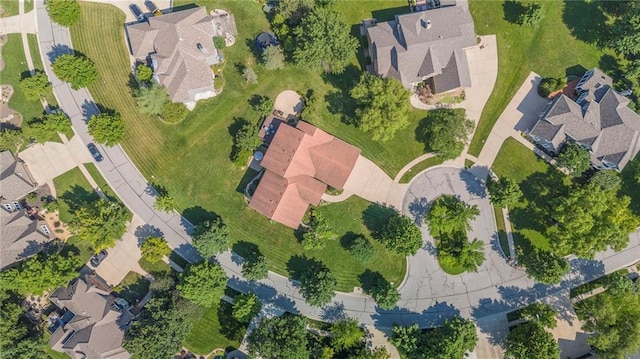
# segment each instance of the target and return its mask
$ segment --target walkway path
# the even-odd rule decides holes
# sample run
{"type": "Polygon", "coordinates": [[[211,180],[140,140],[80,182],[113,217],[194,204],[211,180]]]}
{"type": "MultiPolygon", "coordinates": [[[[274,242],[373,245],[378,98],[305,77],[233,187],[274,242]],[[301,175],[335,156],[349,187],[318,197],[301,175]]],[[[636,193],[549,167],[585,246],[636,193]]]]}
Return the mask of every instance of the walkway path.
{"type": "MultiPolygon", "coordinates": [[[[605,252],[597,256],[602,262],[572,260],[573,271],[559,287],[535,285],[519,271],[512,268],[490,255],[484,275],[472,274],[455,279],[434,268],[434,261],[427,250],[410,259],[409,278],[400,289],[402,296],[397,309],[389,311],[380,310],[372,299],[366,296],[347,293],[335,293],[334,303],[323,308],[310,307],[302,298],[295,282],[271,271],[268,278],[257,283],[249,283],[242,278],[241,269],[242,259],[228,251],[220,255],[217,259],[229,276],[229,285],[237,290],[256,293],[264,302],[316,319],[328,320],[339,313],[345,314],[366,325],[374,325],[379,328],[389,328],[394,323],[405,324],[418,323],[422,326],[438,325],[458,310],[463,316],[476,318],[483,333],[493,336],[492,328],[481,319],[521,306],[534,299],[554,293],[563,288],[577,284],[636,260],[640,246],[638,235],[634,234],[629,249],[619,253],[605,252]],[[491,283],[487,288],[487,277],[491,283]],[[494,267],[490,268],[490,260],[494,267]]],[[[108,147],[99,146],[105,159],[96,166],[127,207],[151,229],[161,232],[171,246],[187,260],[195,261],[200,258],[190,244],[191,224],[176,212],[168,214],[153,209],[154,192],[120,146],[108,147]]],[[[93,140],[87,132],[86,119],[99,112],[86,88],[75,92],[52,73],[48,56],[54,45],[71,46],[68,30],[51,23],[42,3],[36,2],[39,43],[45,67],[59,103],[71,119],[78,137],[85,143],[93,140]]],[[[426,172],[413,182],[407,196],[433,198],[433,194],[420,192],[419,183],[431,182],[435,188],[450,191],[486,206],[486,201],[479,192],[481,188],[468,172],[458,172],[458,179],[447,171],[434,169],[426,172]]],[[[479,224],[472,234],[486,240],[494,222],[479,224]]],[[[412,214],[414,199],[399,197],[386,203],[398,202],[406,212],[412,214]]],[[[428,240],[424,249],[430,249],[428,240]]]]}
{"type": "Polygon", "coordinates": [[[435,153],[428,153],[420,156],[411,161],[404,166],[398,173],[394,178],[394,182],[399,183],[404,174],[410,170],[416,165],[421,162],[433,157],[435,157],[435,153]]]}
{"type": "Polygon", "coordinates": [[[29,33],[36,33],[35,20],[34,22],[33,13],[34,12],[24,13],[24,5],[23,1],[15,0],[13,1],[19,1],[19,15],[16,15],[0,19],[0,34],[6,34],[26,32],[29,33]]]}

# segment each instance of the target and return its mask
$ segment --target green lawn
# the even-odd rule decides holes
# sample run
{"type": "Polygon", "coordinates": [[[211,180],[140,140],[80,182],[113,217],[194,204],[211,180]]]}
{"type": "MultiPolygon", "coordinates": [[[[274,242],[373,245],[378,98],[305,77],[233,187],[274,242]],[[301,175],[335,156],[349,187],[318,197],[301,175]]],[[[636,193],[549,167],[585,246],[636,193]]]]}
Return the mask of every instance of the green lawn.
{"type": "Polygon", "coordinates": [[[28,68],[25,57],[20,34],[9,34],[7,43],[2,48],[3,59],[5,63],[5,67],[0,74],[1,83],[12,85],[14,89],[14,93],[9,102],[8,106],[22,114],[24,122],[27,122],[34,118],[40,118],[44,111],[39,101],[28,101],[25,97],[19,83],[22,76],[29,76],[28,68]]]}
{"type": "Polygon", "coordinates": [[[151,262],[147,261],[143,256],[138,262],[141,268],[153,275],[162,274],[166,274],[171,273],[172,269],[168,264],[163,261],[151,262]]]}
{"type": "MultiPolygon", "coordinates": [[[[411,124],[393,140],[383,144],[374,142],[359,130],[341,121],[342,113],[353,111],[346,92],[361,73],[357,57],[353,55],[353,63],[342,76],[325,76],[301,67],[288,66],[282,70],[268,72],[258,65],[253,65],[260,84],[250,86],[242,78],[235,65],[253,64],[257,61],[250,48],[257,34],[270,28],[260,5],[250,2],[212,1],[205,4],[210,8],[218,7],[232,11],[239,26],[236,44],[223,52],[229,66],[225,66],[225,91],[215,98],[199,102],[198,107],[179,125],[166,125],[152,117],[139,114],[134,101],[126,89],[130,73],[127,50],[122,29],[124,14],[111,5],[81,2],[82,20],[71,28],[73,45],[93,60],[102,75],[89,89],[98,103],[121,113],[126,123],[125,150],[145,176],[166,187],[185,216],[195,221],[217,214],[229,225],[233,242],[246,241],[257,244],[268,260],[270,268],[282,274],[287,274],[287,263],[292,256],[302,254],[302,248],[291,229],[270,221],[247,207],[239,186],[246,172],[234,165],[229,158],[232,142],[230,129],[236,117],[256,122],[258,115],[246,103],[253,94],[267,95],[274,99],[281,90],[290,89],[303,93],[311,87],[324,104],[313,120],[316,125],[361,148],[364,155],[372,159],[393,177],[406,163],[424,152],[424,146],[415,139],[415,129],[425,113],[415,110],[410,112],[411,124]],[[108,52],[104,45],[104,38],[111,40],[108,52]]],[[[359,284],[356,277],[365,269],[335,242],[325,249],[309,255],[324,261],[339,278],[339,289],[350,291],[359,284]]],[[[341,233],[352,228],[364,230],[361,222],[362,212],[369,203],[355,199],[344,204],[328,205],[326,211],[336,212],[332,225],[341,233]]],[[[407,2],[398,1],[367,1],[353,7],[351,2],[337,3],[350,24],[355,25],[362,19],[372,17],[372,10],[405,7],[407,2]]],[[[370,265],[392,281],[401,281],[404,276],[405,260],[392,255],[380,248],[379,260],[370,265]]],[[[379,13],[387,18],[401,9],[379,13]]]]}
{"type": "Polygon", "coordinates": [[[493,165],[492,169],[499,177],[506,176],[511,178],[518,182],[523,192],[523,199],[517,204],[509,207],[512,229],[516,246],[526,247],[528,242],[535,246],[546,250],[550,249],[548,239],[543,235],[548,225],[544,209],[549,206],[549,201],[566,192],[570,183],[570,179],[548,163],[538,157],[523,145],[513,138],[508,138],[501,148],[493,165]]]}
{"type": "Polygon", "coordinates": [[[238,323],[231,315],[233,305],[221,300],[219,304],[211,308],[206,308],[203,315],[193,322],[193,327],[183,343],[184,346],[193,352],[201,355],[210,353],[213,350],[219,348],[238,348],[243,337],[246,331],[246,324],[238,323]]]}
{"type": "Polygon", "coordinates": [[[478,156],[494,124],[531,70],[545,77],[564,77],[568,75],[579,75],[583,71],[597,66],[614,76],[615,62],[611,52],[600,50],[591,40],[597,36],[602,38],[602,34],[597,34],[597,28],[602,20],[602,15],[597,8],[597,2],[577,1],[550,1],[538,2],[542,7],[543,18],[539,25],[532,27],[522,27],[504,20],[513,15],[503,10],[504,1],[471,0],[469,5],[475,24],[476,33],[480,35],[497,34],[498,58],[499,67],[497,81],[491,97],[485,107],[468,153],[478,156]],[[568,26],[562,19],[567,19],[568,26]],[[589,43],[579,39],[587,39],[589,43]],[[572,33],[577,33],[578,39],[572,33]]]}
{"type": "MultiPolygon", "coordinates": [[[[0,17],[7,17],[17,15],[19,14],[19,0],[0,0],[0,5],[4,10],[4,12],[0,17]]],[[[19,33],[18,36],[20,36],[19,33]]]]}
{"type": "Polygon", "coordinates": [[[505,256],[509,256],[510,254],[508,243],[508,239],[506,233],[506,229],[503,215],[502,214],[502,209],[498,207],[494,206],[493,207],[495,217],[498,234],[499,243],[503,252],[504,252],[505,256]]]}
{"type": "Polygon", "coordinates": [[[428,168],[438,165],[443,163],[444,161],[441,157],[435,156],[437,157],[432,157],[420,162],[415,165],[404,174],[400,179],[399,183],[408,183],[417,175],[428,168]]]}
{"type": "Polygon", "coordinates": [[[85,167],[91,176],[98,185],[103,192],[108,198],[113,199],[120,201],[119,198],[113,191],[101,174],[97,168],[94,163],[85,163],[85,167]]]}
{"type": "MultiPolygon", "coordinates": [[[[27,34],[28,44],[30,53],[34,64],[34,68],[38,70],[44,71],[44,67],[42,61],[39,49],[37,37],[35,34],[27,34]]],[[[45,96],[46,99],[50,106],[57,107],[57,102],[54,95],[52,91],[45,96]]],[[[69,130],[70,133],[66,133],[69,140],[74,134],[72,130],[69,130]]],[[[27,3],[24,4],[27,5],[27,3]]]]}
{"type": "Polygon", "coordinates": [[[34,8],[34,0],[24,0],[25,2],[24,8],[24,12],[27,13],[33,10],[34,8]]]}
{"type": "Polygon", "coordinates": [[[84,203],[96,200],[99,198],[91,186],[78,167],[75,167],[69,171],[53,179],[56,190],[59,204],[60,219],[62,222],[69,223],[73,218],[72,212],[74,208],[76,208],[84,203]]]}

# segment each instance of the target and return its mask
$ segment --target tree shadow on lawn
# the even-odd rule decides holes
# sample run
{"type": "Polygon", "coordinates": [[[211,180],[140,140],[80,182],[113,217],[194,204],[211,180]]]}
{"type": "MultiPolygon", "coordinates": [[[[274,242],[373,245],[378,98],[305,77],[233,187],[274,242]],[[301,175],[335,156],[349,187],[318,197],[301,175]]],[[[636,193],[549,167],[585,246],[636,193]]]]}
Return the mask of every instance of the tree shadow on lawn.
{"type": "Polygon", "coordinates": [[[504,1],[503,6],[504,20],[512,24],[519,24],[520,20],[520,15],[526,11],[527,7],[520,2],[516,1],[504,1]]]}
{"type": "Polygon", "coordinates": [[[327,109],[332,114],[341,116],[341,121],[346,124],[356,126],[357,122],[355,112],[357,106],[355,102],[351,97],[349,92],[359,79],[361,75],[362,71],[352,64],[350,64],[345,69],[343,73],[339,74],[323,74],[322,77],[324,81],[334,87],[323,98],[328,105],[327,109]]]}
{"type": "Polygon", "coordinates": [[[182,216],[189,220],[190,223],[196,226],[206,221],[214,221],[221,218],[216,212],[207,210],[200,206],[194,206],[185,209],[182,213],[182,216]]]}
{"type": "Polygon", "coordinates": [[[349,231],[342,236],[339,241],[341,245],[345,250],[349,250],[353,246],[355,239],[361,236],[362,236],[362,234],[354,233],[356,232],[349,231]]]}
{"type": "Polygon", "coordinates": [[[248,323],[244,323],[240,322],[233,318],[232,313],[233,305],[223,300],[221,300],[217,313],[220,326],[220,333],[228,340],[237,342],[241,342],[247,329],[248,323]]]}
{"type": "Polygon", "coordinates": [[[325,264],[313,258],[310,258],[303,254],[304,255],[295,255],[291,257],[287,263],[287,269],[289,273],[290,277],[297,280],[302,273],[308,270],[315,270],[316,268],[320,268],[325,267],[325,264]]]}
{"type": "Polygon", "coordinates": [[[116,291],[120,297],[124,298],[130,304],[134,305],[143,298],[149,291],[150,283],[147,279],[143,277],[138,275],[135,282],[129,283],[125,286],[116,288],[116,291]]]}
{"type": "Polygon", "coordinates": [[[70,214],[73,214],[83,207],[87,207],[91,203],[97,201],[100,197],[93,191],[89,191],[83,187],[78,185],[74,185],[71,189],[66,191],[59,197],[68,206],[70,214]]]}
{"type": "Polygon", "coordinates": [[[232,251],[236,254],[246,259],[257,254],[261,253],[258,246],[256,244],[246,241],[240,241],[232,244],[232,251]]]}
{"type": "Polygon", "coordinates": [[[627,164],[627,165],[621,173],[622,183],[621,189],[619,191],[619,195],[625,195],[631,198],[630,210],[636,215],[640,215],[640,185],[636,179],[636,174],[640,173],[640,157],[632,161],[627,164]]]}
{"type": "Polygon", "coordinates": [[[373,238],[379,239],[382,231],[392,216],[396,215],[396,211],[390,208],[385,207],[381,205],[371,203],[362,213],[362,219],[364,226],[369,230],[373,238]]]}
{"type": "Polygon", "coordinates": [[[606,23],[607,18],[600,7],[597,1],[565,1],[562,16],[562,20],[575,38],[590,44],[594,44],[601,48],[603,48],[611,37],[609,29],[606,23]]]}

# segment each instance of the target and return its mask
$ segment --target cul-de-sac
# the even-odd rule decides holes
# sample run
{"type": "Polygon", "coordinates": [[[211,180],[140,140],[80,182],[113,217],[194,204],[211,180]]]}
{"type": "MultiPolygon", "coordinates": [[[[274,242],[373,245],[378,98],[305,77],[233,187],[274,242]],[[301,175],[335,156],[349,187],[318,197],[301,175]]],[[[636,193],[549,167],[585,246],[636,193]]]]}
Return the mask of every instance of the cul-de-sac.
{"type": "Polygon", "coordinates": [[[0,358],[41,359],[206,359],[640,359],[640,33],[640,0],[0,0],[0,358]]]}

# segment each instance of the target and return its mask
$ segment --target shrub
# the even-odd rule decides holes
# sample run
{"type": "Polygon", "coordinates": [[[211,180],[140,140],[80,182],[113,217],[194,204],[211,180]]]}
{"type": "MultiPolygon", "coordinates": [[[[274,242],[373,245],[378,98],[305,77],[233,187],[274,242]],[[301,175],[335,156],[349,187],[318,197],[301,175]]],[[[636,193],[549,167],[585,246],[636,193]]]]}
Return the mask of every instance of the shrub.
{"type": "Polygon", "coordinates": [[[257,75],[253,69],[249,67],[245,67],[243,70],[242,76],[245,80],[247,82],[251,84],[257,84],[258,80],[257,75]]]}
{"type": "Polygon", "coordinates": [[[278,46],[270,46],[263,50],[262,57],[262,61],[265,69],[269,70],[282,69],[284,66],[284,55],[282,49],[278,46]]]}
{"type": "Polygon", "coordinates": [[[141,82],[150,82],[153,76],[153,69],[150,67],[144,64],[139,64],[136,69],[136,76],[138,81],[141,82]]]}
{"type": "Polygon", "coordinates": [[[224,37],[216,36],[217,37],[213,37],[213,42],[216,49],[222,49],[226,47],[226,42],[224,37]]]}
{"type": "Polygon", "coordinates": [[[355,259],[363,263],[369,262],[375,255],[376,251],[374,246],[372,244],[366,237],[360,235],[354,239],[348,250],[355,259]]]}
{"type": "Polygon", "coordinates": [[[537,89],[538,93],[541,97],[548,97],[552,93],[561,89],[564,87],[565,83],[563,79],[555,78],[543,78],[539,84],[537,89]]]}
{"type": "Polygon", "coordinates": [[[182,121],[187,115],[189,111],[186,106],[182,103],[176,103],[169,101],[164,104],[160,117],[164,121],[170,123],[177,123],[182,121]]]}
{"type": "Polygon", "coordinates": [[[169,96],[165,87],[154,82],[151,86],[141,86],[136,92],[136,102],[140,112],[146,114],[158,114],[162,113],[164,106],[169,100],[169,96]]]}

